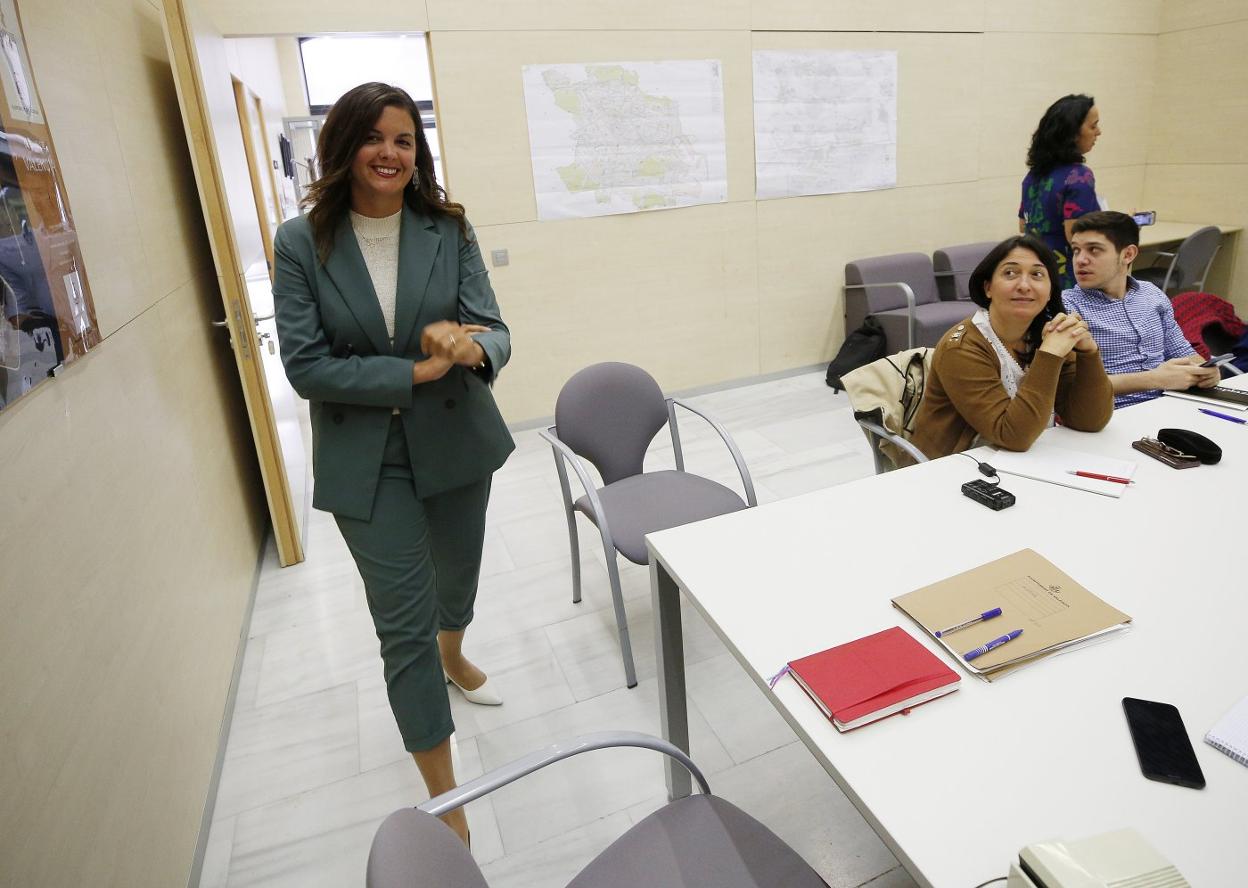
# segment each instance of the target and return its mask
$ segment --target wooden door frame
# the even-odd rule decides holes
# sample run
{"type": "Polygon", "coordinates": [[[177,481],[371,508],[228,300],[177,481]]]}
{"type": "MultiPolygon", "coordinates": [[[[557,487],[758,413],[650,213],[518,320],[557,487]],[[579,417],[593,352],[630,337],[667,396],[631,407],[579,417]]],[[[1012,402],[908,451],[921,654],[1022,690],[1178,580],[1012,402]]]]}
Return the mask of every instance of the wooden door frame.
{"type": "Polygon", "coordinates": [[[269,132],[263,108],[263,103],[259,95],[252,93],[255,111],[260,130],[264,137],[262,141],[265,163],[265,169],[271,185],[278,225],[284,221],[284,211],[282,199],[282,193],[275,169],[269,141],[269,132]]]}
{"type": "Polygon", "coordinates": [[[221,169],[195,43],[183,0],[162,0],[166,41],[212,255],[215,263],[226,319],[257,454],[280,563],[285,566],[303,561],[304,554],[269,396],[258,351],[260,347],[221,174],[221,169]]]}
{"type": "MultiPolygon", "coordinates": [[[[232,86],[242,134],[244,149],[251,181],[251,185],[261,232],[262,243],[268,268],[270,280],[272,279],[274,259],[273,232],[271,229],[260,170],[259,153],[253,138],[253,107],[259,103],[258,98],[243,81],[236,76],[232,76],[232,86]]],[[[262,119],[255,119],[255,126],[263,127],[262,119]]],[[[273,196],[276,205],[278,199],[275,192],[273,196]]]]}

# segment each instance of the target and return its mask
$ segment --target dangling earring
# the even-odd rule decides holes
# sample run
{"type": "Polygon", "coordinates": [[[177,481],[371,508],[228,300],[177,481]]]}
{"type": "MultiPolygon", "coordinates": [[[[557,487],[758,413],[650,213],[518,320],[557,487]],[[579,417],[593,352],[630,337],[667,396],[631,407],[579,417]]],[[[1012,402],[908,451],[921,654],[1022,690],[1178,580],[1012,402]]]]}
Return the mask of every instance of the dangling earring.
{"type": "Polygon", "coordinates": [[[414,169],[410,182],[410,186],[415,190],[419,190],[419,171],[414,169]]]}

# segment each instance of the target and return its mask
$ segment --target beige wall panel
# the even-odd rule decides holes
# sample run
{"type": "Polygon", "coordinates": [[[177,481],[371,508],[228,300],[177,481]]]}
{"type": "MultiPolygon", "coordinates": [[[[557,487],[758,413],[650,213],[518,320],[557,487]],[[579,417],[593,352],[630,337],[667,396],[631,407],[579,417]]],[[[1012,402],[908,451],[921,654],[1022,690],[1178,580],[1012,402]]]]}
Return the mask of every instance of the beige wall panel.
{"type": "MultiPolygon", "coordinates": [[[[1248,164],[1193,164],[1161,165],[1149,164],[1145,186],[1145,201],[1149,209],[1155,209],[1160,219],[1210,224],[1237,225],[1248,228],[1248,164]]],[[[1248,261],[1243,258],[1248,249],[1248,233],[1240,233],[1237,237],[1239,248],[1232,250],[1224,239],[1223,250],[1215,260],[1215,273],[1208,286],[1234,303],[1241,318],[1248,318],[1248,261]]]]}
{"type": "MultiPolygon", "coordinates": [[[[160,13],[148,4],[113,1],[99,4],[95,17],[95,38],[101,59],[104,81],[123,154],[129,191],[134,203],[137,224],[151,276],[150,287],[155,296],[164,296],[204,269],[194,267],[195,253],[168,249],[169,242],[184,243],[202,237],[203,224],[199,215],[185,211],[198,201],[189,153],[181,131],[168,128],[168,122],[181,120],[175,89],[169,77],[160,13]]],[[[115,175],[98,170],[116,183],[115,175]]]]}
{"type": "Polygon", "coordinates": [[[1163,0],[1100,0],[1096,3],[1087,3],[1076,0],[995,0],[985,3],[985,31],[1032,33],[1038,35],[1049,33],[1108,34],[1140,34],[1155,35],[1159,29],[1163,0]]]}
{"type": "Polygon", "coordinates": [[[149,275],[134,200],[124,173],[126,164],[118,129],[112,113],[91,16],[82,17],[69,0],[60,0],[49,5],[23,9],[23,24],[37,85],[49,122],[76,226],[101,334],[106,337],[160,297],[149,285],[149,275]],[[72,57],[75,76],[58,77],[52,59],[72,57]]]}
{"type": "Polygon", "coordinates": [[[666,391],[758,375],[758,326],[755,273],[754,204],[730,203],[654,213],[552,223],[533,223],[477,228],[483,253],[502,247],[510,251],[510,266],[490,270],[503,315],[512,330],[513,356],[495,391],[508,422],[552,415],[559,387],[576,371],[597,361],[622,360],[647,368],[666,391]]]}
{"type": "Polygon", "coordinates": [[[754,199],[750,52],[748,32],[627,31],[623,32],[543,32],[502,33],[438,32],[430,35],[445,169],[454,200],[464,203],[475,226],[535,220],[536,213],[521,67],[531,64],[717,59],[722,61],[729,201],[754,199]]]}
{"type": "Polygon", "coordinates": [[[1021,195],[1021,176],[1002,176],[982,179],[975,183],[974,199],[980,207],[984,226],[985,236],[975,240],[1003,239],[1010,234],[1017,233],[1019,207],[1021,195]]]}
{"type": "Polygon", "coordinates": [[[676,3],[665,0],[635,0],[623,3],[618,0],[547,0],[543,2],[517,2],[513,0],[475,0],[469,3],[458,0],[426,0],[430,31],[476,30],[481,31],[571,30],[685,30],[704,31],[730,29],[742,30],[749,28],[749,0],[686,0],[676,3]]]}
{"type": "Polygon", "coordinates": [[[1144,188],[1146,168],[1143,164],[1134,166],[1096,168],[1096,175],[1098,196],[1107,203],[1109,209],[1130,213],[1137,210],[1152,209],[1145,205],[1145,192],[1144,188]]]}
{"type": "Polygon", "coordinates": [[[989,219],[976,199],[977,185],[970,183],[760,202],[758,206],[758,264],[762,373],[829,360],[844,339],[843,266],[853,260],[879,255],[915,251],[930,253],[936,247],[1002,237],[1010,232],[989,219]]]}
{"type": "Polygon", "coordinates": [[[100,0],[85,13],[77,0],[46,0],[22,7],[35,72],[58,150],[101,323],[107,338],[86,357],[0,414],[0,487],[10,508],[0,520],[0,611],[0,709],[5,715],[0,781],[0,883],[41,887],[187,885],[215,756],[225,700],[265,521],[251,442],[231,353],[207,321],[220,307],[155,5],[147,0],[100,0]]]}
{"type": "Polygon", "coordinates": [[[301,57],[296,38],[276,38],[276,45],[283,86],[285,111],[283,116],[309,116],[309,111],[301,57]]]}
{"type": "Polygon", "coordinates": [[[195,0],[225,36],[268,35],[303,35],[334,32],[427,31],[429,26],[425,3],[418,0],[403,2],[375,4],[351,3],[340,0],[214,0],[195,0]]]}
{"type": "Polygon", "coordinates": [[[979,56],[982,34],[920,34],[774,33],[753,33],[753,50],[837,50],[842,51],[895,50],[898,54],[898,186],[908,186],[974,180],[978,176],[979,74],[977,66],[967,62],[979,56]]]}
{"type": "MultiPolygon", "coordinates": [[[[205,105],[211,124],[220,181],[228,205],[240,267],[244,270],[267,260],[245,151],[230,67],[229,42],[209,38],[209,32],[196,25],[196,40],[195,51],[199,67],[205,105]]],[[[195,205],[199,206],[197,190],[195,205]]]]}
{"type": "Polygon", "coordinates": [[[205,416],[222,399],[225,376],[211,372],[221,362],[200,319],[204,290],[188,285],[120,330],[55,383],[34,393],[30,407],[0,421],[0,485],[35,519],[7,525],[2,539],[7,620],[0,627],[3,709],[10,727],[5,743],[20,779],[5,776],[0,830],[10,885],[185,885],[192,859],[244,605],[252,579],[259,525],[235,498],[240,488],[237,467],[248,439],[238,418],[205,416]]]}
{"type": "Polygon", "coordinates": [[[1159,52],[1149,162],[1163,164],[1186,163],[1248,163],[1248,54],[1248,19],[1234,23],[1164,34],[1158,38],[1159,52]]]}
{"type": "MultiPolygon", "coordinates": [[[[945,246],[982,241],[996,241],[1017,233],[1018,182],[1008,176],[991,180],[758,203],[758,263],[761,372],[771,372],[830,360],[845,336],[843,295],[844,267],[847,262],[878,255],[914,251],[928,253],[945,246]]],[[[1115,194],[1122,194],[1128,208],[1142,205],[1144,166],[1109,170],[1106,181],[1115,194]]]]}
{"type": "Polygon", "coordinates": [[[259,97],[264,106],[266,115],[285,113],[286,102],[282,71],[277,48],[278,38],[236,38],[226,42],[226,51],[230,72],[259,97]]]}
{"type": "Polygon", "coordinates": [[[1038,38],[1022,38],[1014,34],[984,34],[979,144],[981,177],[1016,175],[1020,182],[1026,171],[1025,159],[1031,136],[1045,109],[1058,98],[1068,93],[1086,93],[1094,96],[1101,114],[1103,134],[1087,160],[1099,179],[1105,167],[1142,165],[1150,139],[1154,83],[1162,81],[1156,65],[1156,36],[1073,34],[1051,40],[1045,45],[1044,64],[1036,64],[1026,52],[1038,38]]]}
{"type": "Polygon", "coordinates": [[[1248,19],[1248,5],[1242,0],[1163,0],[1160,19],[1159,31],[1164,33],[1172,31],[1189,29],[1240,21],[1248,19]]]}
{"type": "Polygon", "coordinates": [[[864,3],[851,0],[752,0],[751,27],[755,30],[832,31],[945,31],[974,32],[983,30],[985,4],[980,0],[951,0],[935,4],[927,0],[896,0],[886,3],[864,3]]]}

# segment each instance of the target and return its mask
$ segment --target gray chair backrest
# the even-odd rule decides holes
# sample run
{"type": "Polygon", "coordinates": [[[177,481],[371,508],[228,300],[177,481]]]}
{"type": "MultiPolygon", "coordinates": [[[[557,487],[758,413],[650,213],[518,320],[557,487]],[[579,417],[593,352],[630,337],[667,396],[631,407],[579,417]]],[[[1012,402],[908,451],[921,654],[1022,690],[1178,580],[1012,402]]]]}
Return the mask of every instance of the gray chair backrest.
{"type": "Polygon", "coordinates": [[[367,863],[366,888],[489,888],[480,869],[461,840],[436,817],[414,808],[394,811],[383,821],[374,838],[367,863]]]}
{"type": "Polygon", "coordinates": [[[1170,277],[1169,289],[1189,289],[1196,285],[1203,286],[1206,271],[1220,244],[1221,238],[1220,229],[1215,226],[1207,226],[1195,232],[1184,240],[1177,249],[1174,261],[1175,267],[1170,277]]]}
{"type": "Polygon", "coordinates": [[[667,421],[667,410],[663,393],[655,380],[641,368],[624,363],[609,362],[592,365],[578,372],[564,385],[557,399],[555,414],[556,433],[562,442],[595,465],[606,484],[641,473],[646,450],[650,442],[667,421]]]}
{"type": "Polygon", "coordinates": [[[980,242],[946,247],[933,252],[933,265],[941,298],[947,300],[970,300],[968,287],[970,274],[998,242],[980,242]]]}
{"type": "Polygon", "coordinates": [[[859,327],[869,314],[906,307],[906,299],[901,290],[895,287],[870,287],[872,283],[904,282],[914,291],[916,305],[939,301],[931,257],[922,253],[902,253],[859,260],[845,264],[845,279],[846,333],[851,332],[859,327]],[[864,287],[854,286],[860,284],[869,285],[864,287]]]}

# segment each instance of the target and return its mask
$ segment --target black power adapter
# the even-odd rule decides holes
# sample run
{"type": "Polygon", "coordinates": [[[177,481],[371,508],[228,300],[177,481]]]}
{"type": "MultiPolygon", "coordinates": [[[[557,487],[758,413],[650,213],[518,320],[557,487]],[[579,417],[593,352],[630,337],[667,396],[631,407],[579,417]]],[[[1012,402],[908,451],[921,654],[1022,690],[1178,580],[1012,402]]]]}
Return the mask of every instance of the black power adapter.
{"type": "Polygon", "coordinates": [[[961,488],[963,494],[995,511],[999,511],[1015,504],[1015,498],[1013,494],[1004,490],[997,485],[981,479],[977,479],[963,484],[961,488]]]}
{"type": "Polygon", "coordinates": [[[996,478],[991,482],[980,479],[964,483],[961,488],[964,495],[995,511],[1007,508],[1015,504],[1016,500],[1013,494],[1000,488],[999,483],[1000,478],[996,470],[990,465],[975,458],[968,453],[958,453],[976,463],[979,472],[986,477],[996,478]]]}

